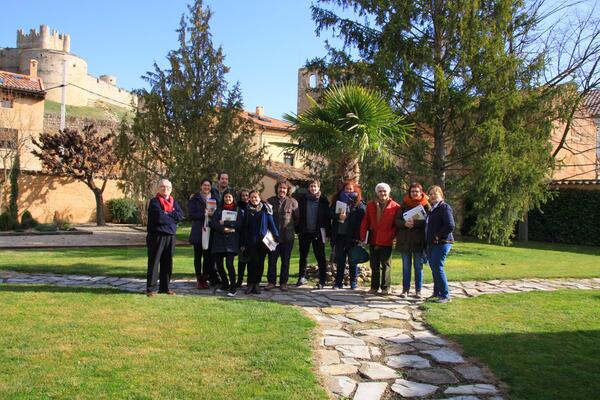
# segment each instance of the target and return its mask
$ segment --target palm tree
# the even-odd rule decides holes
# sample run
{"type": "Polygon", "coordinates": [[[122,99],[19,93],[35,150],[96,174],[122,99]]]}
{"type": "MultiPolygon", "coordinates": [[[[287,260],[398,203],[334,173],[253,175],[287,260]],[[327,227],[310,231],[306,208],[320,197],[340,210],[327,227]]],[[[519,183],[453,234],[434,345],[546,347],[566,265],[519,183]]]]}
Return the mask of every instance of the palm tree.
{"type": "Polygon", "coordinates": [[[340,84],[328,88],[320,98],[318,103],[309,96],[312,107],[298,115],[287,114],[282,118],[296,127],[291,136],[294,143],[279,143],[279,145],[301,156],[315,156],[324,158],[328,163],[334,163],[335,177],[341,181],[348,179],[360,180],[360,163],[367,152],[378,154],[384,163],[393,160],[389,149],[393,144],[404,140],[411,126],[403,122],[404,118],[393,111],[380,93],[354,84],[340,84]]]}

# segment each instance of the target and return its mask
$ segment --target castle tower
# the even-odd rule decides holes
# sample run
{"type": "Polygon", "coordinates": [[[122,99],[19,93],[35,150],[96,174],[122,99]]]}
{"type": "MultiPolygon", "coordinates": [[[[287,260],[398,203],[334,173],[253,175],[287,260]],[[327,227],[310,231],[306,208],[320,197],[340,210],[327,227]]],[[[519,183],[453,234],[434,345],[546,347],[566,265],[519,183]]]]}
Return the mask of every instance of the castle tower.
{"type": "Polygon", "coordinates": [[[318,99],[324,89],[326,78],[316,71],[310,71],[305,68],[300,68],[298,71],[298,81],[297,114],[301,113],[310,107],[310,103],[306,95],[310,96],[314,99],[318,99]]]}
{"type": "Polygon", "coordinates": [[[59,32],[55,30],[50,31],[49,27],[46,25],[40,25],[39,32],[34,29],[30,29],[29,33],[25,34],[21,28],[17,32],[17,48],[26,49],[42,49],[62,51],[69,53],[70,51],[70,36],[59,32]]]}

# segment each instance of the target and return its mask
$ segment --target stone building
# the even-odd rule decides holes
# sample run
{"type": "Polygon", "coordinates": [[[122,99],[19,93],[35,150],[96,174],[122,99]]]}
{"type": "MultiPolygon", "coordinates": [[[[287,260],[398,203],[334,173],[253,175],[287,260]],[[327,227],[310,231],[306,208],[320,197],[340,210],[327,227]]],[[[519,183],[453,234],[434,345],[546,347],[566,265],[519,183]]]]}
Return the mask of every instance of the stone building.
{"type": "Polygon", "coordinates": [[[87,62],[79,56],[71,53],[71,39],[69,35],[52,30],[46,25],[41,25],[38,31],[32,29],[26,34],[20,28],[17,32],[16,48],[0,48],[0,70],[26,75],[30,74],[29,62],[32,58],[38,61],[38,76],[43,79],[46,90],[46,99],[57,102],[61,102],[61,89],[65,67],[67,84],[66,91],[66,105],[83,106],[93,105],[98,101],[122,107],[130,107],[138,103],[136,97],[126,90],[116,86],[117,80],[114,75],[103,75],[96,77],[89,75],[87,62]]]}

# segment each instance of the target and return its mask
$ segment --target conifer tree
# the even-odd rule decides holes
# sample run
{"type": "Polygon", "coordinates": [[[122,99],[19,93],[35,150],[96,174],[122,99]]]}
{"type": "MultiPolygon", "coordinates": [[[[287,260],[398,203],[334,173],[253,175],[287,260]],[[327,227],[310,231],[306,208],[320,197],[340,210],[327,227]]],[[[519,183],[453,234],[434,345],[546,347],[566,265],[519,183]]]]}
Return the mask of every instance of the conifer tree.
{"type": "Polygon", "coordinates": [[[124,123],[119,140],[119,153],[124,165],[124,178],[130,191],[142,197],[150,195],[149,191],[158,177],[166,177],[172,181],[175,195],[184,200],[197,189],[203,176],[214,177],[219,170],[226,170],[230,176],[230,184],[235,187],[256,185],[264,174],[263,148],[254,144],[254,125],[244,116],[240,89],[237,84],[229,88],[225,78],[229,69],[224,63],[223,49],[213,47],[209,26],[211,11],[198,0],[188,7],[188,14],[182,16],[178,30],[179,48],[168,53],[168,69],[163,69],[155,63],[153,72],[149,72],[143,77],[151,88],[137,91],[142,106],[137,112],[131,125],[124,123]]]}

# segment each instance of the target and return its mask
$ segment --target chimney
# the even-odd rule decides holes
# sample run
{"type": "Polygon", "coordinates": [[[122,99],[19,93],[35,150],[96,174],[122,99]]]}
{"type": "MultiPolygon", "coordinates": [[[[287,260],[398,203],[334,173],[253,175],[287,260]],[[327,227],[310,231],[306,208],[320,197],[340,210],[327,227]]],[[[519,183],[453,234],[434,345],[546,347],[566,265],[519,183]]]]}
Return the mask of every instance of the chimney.
{"type": "Polygon", "coordinates": [[[29,73],[30,77],[35,78],[39,77],[38,76],[38,61],[34,59],[30,59],[29,64],[29,73]]]}
{"type": "Polygon", "coordinates": [[[256,109],[256,115],[259,117],[264,117],[264,107],[262,106],[257,106],[256,109]]]}

